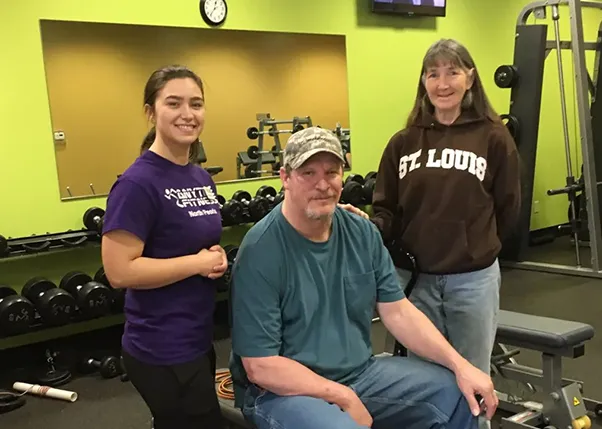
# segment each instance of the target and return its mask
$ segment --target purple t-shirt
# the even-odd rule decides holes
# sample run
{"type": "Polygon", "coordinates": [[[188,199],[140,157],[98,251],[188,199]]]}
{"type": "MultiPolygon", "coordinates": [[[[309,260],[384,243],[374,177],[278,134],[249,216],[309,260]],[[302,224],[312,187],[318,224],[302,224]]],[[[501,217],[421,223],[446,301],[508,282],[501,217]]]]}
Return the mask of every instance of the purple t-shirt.
{"type": "MultiPolygon", "coordinates": [[[[142,256],[163,259],[195,254],[220,242],[222,230],[220,209],[213,180],[205,170],[193,164],[183,166],[175,164],[151,151],[146,151],[118,178],[109,193],[104,220],[103,233],[119,229],[126,230],[140,238],[145,244],[142,256]]],[[[210,349],[213,337],[213,316],[216,288],[215,281],[199,275],[195,275],[173,284],[155,289],[127,289],[124,311],[126,319],[122,345],[126,352],[146,363],[157,365],[170,365],[194,360],[210,349]]]]}

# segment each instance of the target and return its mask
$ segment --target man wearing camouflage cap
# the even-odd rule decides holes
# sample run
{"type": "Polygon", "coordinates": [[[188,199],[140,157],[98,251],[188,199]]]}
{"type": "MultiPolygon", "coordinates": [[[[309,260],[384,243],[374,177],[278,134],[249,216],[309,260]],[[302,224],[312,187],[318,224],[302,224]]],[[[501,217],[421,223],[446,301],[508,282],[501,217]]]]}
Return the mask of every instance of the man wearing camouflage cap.
{"type": "Polygon", "coordinates": [[[474,394],[481,394],[489,410],[497,405],[491,379],[459,355],[425,316],[406,299],[394,266],[377,229],[370,221],[338,205],[342,190],[344,155],[339,140],[332,132],[315,126],[291,135],[284,150],[280,176],[285,194],[284,201],[247,232],[240,246],[232,273],[232,348],[231,369],[237,406],[258,429],[348,429],[365,428],[374,425],[387,429],[444,427],[450,429],[477,429],[477,415],[481,412],[474,394]],[[370,339],[373,311],[376,306],[386,329],[411,351],[439,364],[399,357],[374,358],[370,339]]]}

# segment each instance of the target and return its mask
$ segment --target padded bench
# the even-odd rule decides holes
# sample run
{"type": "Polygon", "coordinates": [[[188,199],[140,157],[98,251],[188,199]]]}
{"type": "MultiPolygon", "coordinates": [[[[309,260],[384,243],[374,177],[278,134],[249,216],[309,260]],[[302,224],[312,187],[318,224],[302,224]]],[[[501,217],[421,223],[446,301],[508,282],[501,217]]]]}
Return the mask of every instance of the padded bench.
{"type": "MultiPolygon", "coordinates": [[[[534,350],[551,355],[575,358],[581,356],[584,352],[584,343],[594,337],[594,328],[590,325],[577,322],[550,318],[503,310],[499,310],[498,325],[496,337],[496,341],[502,344],[534,350]]],[[[254,429],[254,425],[245,420],[240,410],[234,407],[234,401],[220,398],[220,407],[226,421],[238,428],[254,429]]]]}
{"type": "Polygon", "coordinates": [[[563,320],[508,311],[500,310],[499,314],[496,341],[502,344],[534,350],[548,354],[573,358],[580,357],[584,352],[584,343],[594,337],[594,330],[592,326],[578,322],[563,320]]]}

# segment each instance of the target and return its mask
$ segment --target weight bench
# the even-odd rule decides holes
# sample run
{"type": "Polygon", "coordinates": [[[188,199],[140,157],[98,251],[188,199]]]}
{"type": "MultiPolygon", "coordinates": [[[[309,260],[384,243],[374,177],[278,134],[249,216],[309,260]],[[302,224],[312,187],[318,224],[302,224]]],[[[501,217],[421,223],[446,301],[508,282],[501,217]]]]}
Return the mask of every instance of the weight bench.
{"type": "Polygon", "coordinates": [[[502,418],[501,427],[514,429],[523,428],[534,428],[546,425],[546,427],[584,429],[591,427],[591,419],[589,413],[593,416],[600,416],[602,412],[602,403],[583,397],[583,382],[562,378],[562,358],[577,359],[585,354],[585,343],[593,338],[594,330],[592,326],[582,323],[501,310],[499,314],[496,342],[492,358],[492,373],[500,402],[499,409],[515,413],[512,417],[502,418]],[[540,394],[542,402],[531,401],[518,398],[510,392],[501,392],[495,381],[496,377],[521,383],[534,395],[540,394]],[[519,353],[519,348],[541,352],[542,360],[542,369],[529,367],[518,364],[513,358],[519,353]],[[505,346],[518,347],[509,351],[505,346]]]}

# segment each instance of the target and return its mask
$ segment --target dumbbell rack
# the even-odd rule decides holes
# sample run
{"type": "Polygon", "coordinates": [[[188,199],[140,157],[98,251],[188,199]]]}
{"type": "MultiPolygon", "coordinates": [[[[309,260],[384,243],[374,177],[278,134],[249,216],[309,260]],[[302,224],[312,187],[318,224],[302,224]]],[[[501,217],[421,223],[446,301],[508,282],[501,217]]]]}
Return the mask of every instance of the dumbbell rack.
{"type": "Polygon", "coordinates": [[[78,231],[70,231],[25,237],[15,238],[5,238],[0,235],[0,259],[3,258],[43,252],[52,250],[79,247],[92,242],[98,244],[98,233],[94,231],[84,230],[78,231]]]}
{"type": "MultiPolygon", "coordinates": [[[[305,126],[309,127],[313,126],[312,121],[310,116],[300,117],[296,116],[289,120],[277,120],[272,118],[270,113],[256,113],[256,120],[258,121],[257,136],[257,158],[253,159],[247,152],[240,152],[237,158],[237,170],[239,179],[253,177],[252,174],[261,174],[267,171],[262,170],[263,164],[273,164],[282,165],[282,145],[280,141],[279,134],[285,132],[289,132],[293,133],[298,126],[305,126]],[[274,138],[275,145],[273,153],[265,154],[264,143],[264,137],[267,133],[274,138]],[[278,130],[278,125],[283,124],[292,124],[291,130],[278,130]],[[241,166],[246,166],[244,176],[241,172],[241,166]]],[[[250,134],[248,130],[248,137],[251,138],[250,134]]],[[[278,169],[273,170],[278,171],[278,169]]]]}

